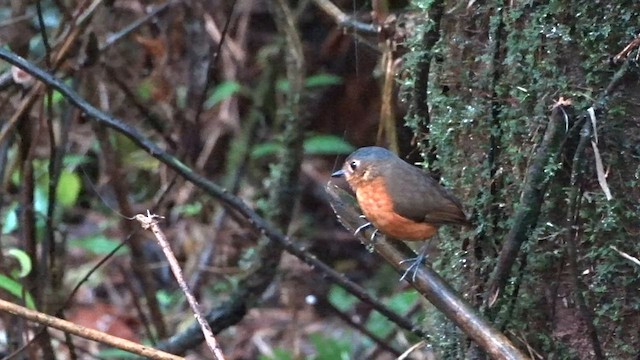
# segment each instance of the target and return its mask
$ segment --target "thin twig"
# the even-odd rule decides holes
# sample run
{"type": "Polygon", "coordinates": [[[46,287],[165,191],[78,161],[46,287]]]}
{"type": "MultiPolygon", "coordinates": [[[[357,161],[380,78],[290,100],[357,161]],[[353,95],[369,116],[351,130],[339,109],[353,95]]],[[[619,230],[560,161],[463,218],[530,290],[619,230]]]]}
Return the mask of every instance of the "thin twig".
{"type": "Polygon", "coordinates": [[[339,8],[329,0],[312,0],[317,6],[334,19],[334,20],[338,25],[348,29],[350,28],[357,31],[374,34],[378,34],[380,31],[380,27],[376,25],[363,23],[356,20],[352,17],[347,15],[339,8]]]}
{"type": "MultiPolygon", "coordinates": [[[[157,332],[158,337],[163,338],[168,335],[167,327],[165,322],[163,313],[156,295],[157,283],[153,281],[153,277],[150,269],[134,259],[144,259],[144,240],[142,236],[136,233],[136,226],[128,220],[136,213],[127,194],[130,194],[129,185],[123,172],[124,167],[121,164],[121,154],[114,150],[111,142],[109,141],[106,129],[97,126],[93,124],[95,134],[102,151],[106,173],[110,174],[110,184],[113,188],[115,198],[118,208],[117,213],[124,218],[123,220],[122,227],[128,233],[133,234],[128,244],[131,251],[131,260],[133,272],[140,282],[141,286],[150,314],[150,318],[157,332]]],[[[102,105],[106,107],[107,103],[102,105]]]]}
{"type": "Polygon", "coordinates": [[[43,43],[45,50],[45,64],[47,69],[50,70],[51,68],[51,49],[50,45],[42,12],[41,0],[36,1],[37,16],[43,43]]]}
{"type": "Polygon", "coordinates": [[[91,340],[123,350],[135,354],[158,360],[184,360],[184,358],[151,348],[145,346],[141,344],[117,337],[92,329],[78,325],[68,321],[20,306],[4,300],[0,298],[0,310],[43,325],[61,330],[83,338],[91,340]]]}
{"type": "Polygon", "coordinates": [[[63,309],[68,308],[75,295],[79,290],[82,285],[90,278],[92,274],[96,271],[110,259],[114,256],[116,252],[120,250],[126,243],[131,236],[131,235],[119,244],[114,248],[106,255],[101,259],[90,269],[86,273],[76,284],[72,290],[67,297],[66,301],[56,313],[58,313],[63,309]]]}
{"type": "Polygon", "coordinates": [[[427,342],[424,340],[422,340],[410,347],[402,354],[396,359],[399,360],[403,360],[408,359],[410,354],[416,350],[427,345],[427,342]]]}
{"type": "Polygon", "coordinates": [[[191,292],[183,276],[179,263],[171,249],[165,235],[159,226],[157,219],[162,217],[148,212],[147,215],[139,214],[134,217],[141,225],[143,229],[152,231],[161,247],[169,263],[171,269],[180,287],[185,295],[194,314],[196,319],[200,325],[206,342],[216,359],[221,360],[225,359],[221,349],[215,338],[209,325],[205,319],[201,311],[197,301],[191,292]]]}
{"type": "Polygon", "coordinates": [[[16,23],[28,20],[33,16],[33,13],[29,12],[25,13],[25,14],[13,17],[8,19],[1,22],[0,23],[0,29],[4,27],[15,25],[16,23]]]}
{"type": "Polygon", "coordinates": [[[615,251],[624,258],[634,263],[635,265],[640,266],[640,261],[639,259],[628,254],[617,249],[615,246],[611,245],[610,248],[615,251]]]}
{"type": "MultiPolygon", "coordinates": [[[[391,342],[379,337],[371,331],[363,324],[359,321],[354,320],[353,317],[339,309],[330,302],[329,299],[325,298],[323,306],[325,307],[345,323],[361,333],[370,339],[376,344],[378,349],[381,349],[391,354],[396,357],[400,356],[401,354],[398,350],[394,349],[390,344],[391,342]]],[[[371,356],[366,358],[372,358],[371,356]]]]}
{"type": "Polygon", "coordinates": [[[115,33],[109,35],[105,40],[99,47],[100,53],[107,49],[120,40],[136,30],[147,22],[166,10],[175,5],[179,3],[179,1],[172,0],[164,3],[154,8],[149,13],[134,21],[119,31],[115,33]]]}
{"type": "MultiPolygon", "coordinates": [[[[208,58],[208,64],[206,74],[205,83],[197,103],[194,118],[194,123],[199,124],[199,119],[202,112],[207,97],[207,93],[211,85],[211,74],[214,68],[218,63],[222,49],[225,44],[225,40],[227,39],[232,17],[238,0],[233,0],[230,11],[221,34],[219,42],[214,52],[210,52],[208,58]]],[[[205,13],[203,16],[204,21],[209,15],[205,13]]]]}

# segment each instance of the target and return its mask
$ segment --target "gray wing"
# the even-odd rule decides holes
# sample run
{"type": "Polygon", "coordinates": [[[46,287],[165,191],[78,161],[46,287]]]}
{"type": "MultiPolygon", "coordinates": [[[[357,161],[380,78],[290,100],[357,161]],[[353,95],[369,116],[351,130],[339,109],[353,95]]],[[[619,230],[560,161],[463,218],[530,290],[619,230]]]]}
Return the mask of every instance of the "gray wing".
{"type": "Polygon", "coordinates": [[[403,176],[394,176],[395,174],[384,174],[394,180],[388,182],[387,187],[393,199],[394,211],[404,217],[419,222],[427,222],[435,225],[452,224],[464,224],[468,223],[459,200],[456,198],[431,177],[416,167],[403,162],[405,166],[402,170],[403,176]]]}

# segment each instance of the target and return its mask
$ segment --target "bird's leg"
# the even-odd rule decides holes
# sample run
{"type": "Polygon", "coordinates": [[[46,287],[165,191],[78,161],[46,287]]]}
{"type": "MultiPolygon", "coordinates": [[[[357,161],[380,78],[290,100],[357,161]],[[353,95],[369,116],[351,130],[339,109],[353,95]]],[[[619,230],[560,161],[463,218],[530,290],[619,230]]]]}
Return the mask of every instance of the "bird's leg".
{"type": "Polygon", "coordinates": [[[406,269],[404,273],[401,277],[399,281],[404,280],[408,274],[413,273],[411,277],[412,281],[415,282],[416,275],[418,270],[420,266],[427,257],[427,253],[429,246],[429,241],[427,241],[421,248],[417,257],[410,258],[400,261],[400,265],[407,262],[412,262],[410,266],[406,269]]]}

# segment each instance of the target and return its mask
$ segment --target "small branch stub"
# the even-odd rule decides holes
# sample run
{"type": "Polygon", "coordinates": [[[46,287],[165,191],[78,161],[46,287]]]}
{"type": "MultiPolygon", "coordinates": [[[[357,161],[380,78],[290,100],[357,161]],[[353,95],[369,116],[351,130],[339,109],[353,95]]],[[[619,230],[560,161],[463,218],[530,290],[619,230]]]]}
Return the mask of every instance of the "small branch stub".
{"type": "Polygon", "coordinates": [[[164,219],[164,217],[160,215],[152,214],[147,210],[147,215],[139,214],[135,215],[134,219],[138,221],[141,225],[141,227],[145,230],[149,230],[153,225],[157,226],[158,222],[156,219],[164,219]]]}

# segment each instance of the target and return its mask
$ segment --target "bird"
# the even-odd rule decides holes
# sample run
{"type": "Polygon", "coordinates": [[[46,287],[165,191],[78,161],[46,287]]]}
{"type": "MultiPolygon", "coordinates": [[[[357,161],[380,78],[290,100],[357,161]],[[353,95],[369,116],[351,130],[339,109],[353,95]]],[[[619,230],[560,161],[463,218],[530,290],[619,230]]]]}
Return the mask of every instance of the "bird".
{"type": "MultiPolygon", "coordinates": [[[[440,226],[450,224],[469,226],[471,225],[458,199],[429,175],[417,167],[406,162],[392,152],[382,147],[370,146],[357,149],[347,157],[341,169],[331,174],[333,178],[344,177],[355,194],[359,205],[367,222],[356,230],[355,235],[367,226],[375,226],[372,238],[380,231],[387,236],[404,241],[425,241],[436,235],[440,226]]],[[[419,266],[426,256],[427,242],[416,258],[404,260],[414,262],[405,272],[401,278],[402,281],[412,270],[414,281],[419,266]]]]}

